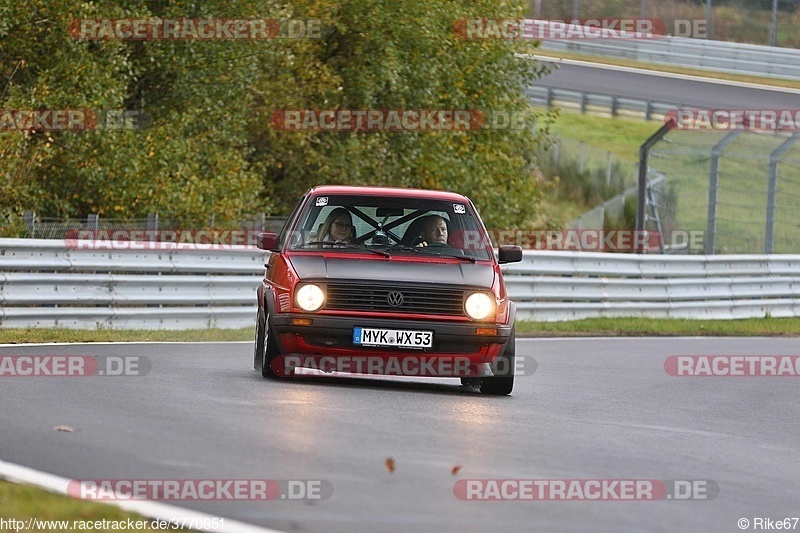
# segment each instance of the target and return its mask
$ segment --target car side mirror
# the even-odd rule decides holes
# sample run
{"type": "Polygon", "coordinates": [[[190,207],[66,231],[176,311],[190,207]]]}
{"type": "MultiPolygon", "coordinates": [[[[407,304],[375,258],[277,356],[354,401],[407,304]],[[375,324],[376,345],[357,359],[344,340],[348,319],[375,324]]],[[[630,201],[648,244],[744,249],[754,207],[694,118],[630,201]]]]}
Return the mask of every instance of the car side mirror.
{"type": "Polygon", "coordinates": [[[518,262],[522,261],[523,257],[523,253],[521,247],[517,245],[504,245],[499,247],[498,258],[500,264],[504,264],[518,262]]]}
{"type": "Polygon", "coordinates": [[[258,238],[256,244],[258,248],[263,250],[270,251],[277,251],[279,238],[278,234],[274,233],[259,233],[258,238]]]}

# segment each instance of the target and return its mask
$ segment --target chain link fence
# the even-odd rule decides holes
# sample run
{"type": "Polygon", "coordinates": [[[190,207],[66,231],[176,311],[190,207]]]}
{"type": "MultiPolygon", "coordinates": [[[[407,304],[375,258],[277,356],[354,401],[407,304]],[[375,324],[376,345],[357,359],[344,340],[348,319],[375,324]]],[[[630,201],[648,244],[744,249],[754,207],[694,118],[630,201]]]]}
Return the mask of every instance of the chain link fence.
{"type": "MultiPolygon", "coordinates": [[[[50,239],[62,239],[73,236],[83,230],[105,232],[124,231],[128,232],[137,231],[143,231],[154,232],[154,236],[160,232],[199,229],[181,227],[176,221],[168,216],[162,216],[157,213],[151,213],[145,218],[122,219],[104,218],[96,214],[91,214],[84,218],[60,218],[42,217],[32,212],[26,212],[24,217],[25,225],[25,232],[21,237],[27,238],[50,239]]],[[[228,225],[224,228],[218,228],[213,216],[208,222],[207,227],[202,229],[213,230],[222,229],[248,231],[279,232],[285,221],[285,217],[276,217],[263,214],[255,214],[239,220],[236,224],[228,225]]]]}
{"type": "Polygon", "coordinates": [[[630,221],[624,222],[624,210],[625,198],[632,197],[635,201],[636,191],[636,163],[620,159],[608,151],[571,138],[555,136],[554,141],[547,151],[539,154],[538,161],[545,176],[552,182],[556,183],[556,193],[560,199],[570,199],[583,205],[598,206],[565,223],[568,229],[603,229],[608,226],[617,229],[632,229],[635,222],[635,213],[628,217],[630,221]]]}
{"type": "Polygon", "coordinates": [[[651,149],[649,159],[649,178],[651,182],[657,175],[664,175],[667,193],[654,194],[654,202],[648,202],[647,230],[655,230],[655,216],[661,220],[666,243],[676,249],[682,248],[687,253],[727,254],[800,253],[800,217],[796,208],[800,203],[800,135],[768,134],[745,131],[698,131],[672,130],[651,149]]]}

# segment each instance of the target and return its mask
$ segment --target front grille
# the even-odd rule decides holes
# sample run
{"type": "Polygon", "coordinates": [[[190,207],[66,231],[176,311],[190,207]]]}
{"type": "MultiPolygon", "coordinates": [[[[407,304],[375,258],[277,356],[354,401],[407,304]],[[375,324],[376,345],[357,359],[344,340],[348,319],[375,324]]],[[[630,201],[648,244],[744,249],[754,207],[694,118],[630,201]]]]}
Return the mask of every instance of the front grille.
{"type": "Polygon", "coordinates": [[[463,302],[465,290],[463,287],[444,287],[440,285],[423,285],[348,283],[327,283],[325,309],[338,310],[415,313],[426,314],[455,315],[463,316],[463,302]],[[390,304],[388,297],[390,293],[402,293],[402,304],[394,306],[390,304]]]}

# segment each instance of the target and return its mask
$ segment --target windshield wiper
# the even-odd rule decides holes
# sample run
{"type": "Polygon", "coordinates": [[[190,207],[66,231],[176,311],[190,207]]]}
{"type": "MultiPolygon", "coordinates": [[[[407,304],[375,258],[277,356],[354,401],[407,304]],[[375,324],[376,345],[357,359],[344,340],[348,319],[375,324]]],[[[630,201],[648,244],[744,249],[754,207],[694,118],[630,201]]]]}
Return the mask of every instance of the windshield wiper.
{"type": "Polygon", "coordinates": [[[329,245],[334,248],[355,249],[368,251],[387,258],[391,257],[390,253],[380,250],[374,249],[361,245],[353,244],[341,241],[340,242],[330,241],[312,241],[299,246],[299,248],[304,248],[310,246],[329,245]]]}
{"type": "Polygon", "coordinates": [[[476,264],[476,259],[470,256],[444,253],[432,250],[428,247],[415,247],[404,245],[395,245],[388,248],[386,250],[399,251],[406,251],[428,255],[465,260],[476,264]]]}

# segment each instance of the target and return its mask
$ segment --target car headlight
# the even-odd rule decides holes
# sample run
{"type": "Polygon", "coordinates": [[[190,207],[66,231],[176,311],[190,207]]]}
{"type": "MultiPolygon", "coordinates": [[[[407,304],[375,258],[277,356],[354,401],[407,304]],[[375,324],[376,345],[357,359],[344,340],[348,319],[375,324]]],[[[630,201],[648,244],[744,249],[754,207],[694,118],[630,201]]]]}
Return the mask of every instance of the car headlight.
{"type": "Polygon", "coordinates": [[[469,295],[465,302],[465,310],[468,316],[475,320],[482,320],[492,315],[495,311],[495,300],[489,295],[482,292],[476,292],[469,295]]]}
{"type": "Polygon", "coordinates": [[[319,286],[312,284],[306,284],[299,288],[296,293],[295,300],[298,307],[307,312],[311,312],[319,310],[323,305],[325,301],[325,295],[323,291],[319,286]]]}

